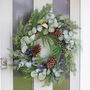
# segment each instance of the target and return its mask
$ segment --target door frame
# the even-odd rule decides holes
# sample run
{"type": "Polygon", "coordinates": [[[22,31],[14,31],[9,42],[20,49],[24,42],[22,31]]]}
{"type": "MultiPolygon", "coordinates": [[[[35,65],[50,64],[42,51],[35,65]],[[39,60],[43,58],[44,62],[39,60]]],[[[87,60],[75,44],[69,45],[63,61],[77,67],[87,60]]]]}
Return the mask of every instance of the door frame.
{"type": "MultiPolygon", "coordinates": [[[[81,0],[70,0],[70,19],[74,21],[75,21],[78,26],[81,26],[81,0]]],[[[80,90],[80,60],[81,56],[80,51],[79,49],[78,54],[76,58],[76,62],[75,60],[76,64],[76,66],[77,72],[76,70],[76,74],[75,77],[71,71],[70,73],[70,90],[80,90]]],[[[81,39],[81,32],[82,31],[78,30],[78,35],[75,37],[78,38],[80,41],[81,39]]]]}
{"type": "MultiPolygon", "coordinates": [[[[8,64],[12,64],[12,60],[9,56],[10,54],[8,50],[6,49],[8,48],[12,48],[12,31],[13,33],[12,29],[13,30],[12,26],[13,28],[12,18],[13,14],[12,16],[12,7],[13,5],[12,4],[13,0],[0,0],[0,57],[4,57],[7,58],[7,62],[8,64]]],[[[0,90],[13,90],[13,69],[12,68],[8,66],[6,69],[1,69],[1,66],[0,69],[0,90]]]]}
{"type": "MultiPolygon", "coordinates": [[[[0,3],[1,1],[0,5],[1,3],[0,8],[0,12],[3,14],[0,14],[0,21],[1,19],[0,24],[1,24],[0,27],[0,33],[2,33],[0,36],[1,41],[0,44],[1,42],[0,51],[1,51],[3,52],[0,52],[1,56],[1,57],[5,57],[9,58],[9,52],[6,51],[6,48],[12,48],[12,32],[13,28],[12,30],[13,25],[12,20],[13,16],[12,18],[13,15],[12,14],[13,10],[12,12],[13,4],[13,0],[7,0],[9,1],[5,0],[1,0],[0,3]],[[6,42],[4,44],[3,39],[3,34],[6,38],[4,38],[4,39],[6,42]],[[4,28],[1,27],[3,26],[4,28]],[[8,40],[8,41],[6,40],[9,39],[8,40]],[[6,17],[8,18],[5,18],[6,17]],[[6,33],[8,34],[5,34],[6,33]],[[2,46],[4,47],[1,47],[2,46]]],[[[9,69],[11,68],[4,69],[4,70],[0,68],[0,90],[13,90],[13,70],[9,69]],[[5,81],[7,82],[4,82],[5,81]]],[[[80,2],[81,4],[80,0],[70,0],[70,19],[76,21],[79,26],[80,26],[80,2]]],[[[80,90],[80,53],[79,56],[78,56],[76,61],[77,67],[77,69],[76,76],[72,76],[74,75],[70,72],[70,90],[80,90]]],[[[80,32],[79,30],[78,38],[80,38],[80,32]]],[[[10,61],[11,60],[8,60],[8,64],[10,61]]],[[[36,1],[38,0],[34,0],[36,1]]],[[[45,2],[45,0],[43,1],[45,2]]],[[[47,1],[49,0],[46,0],[47,1]]]]}

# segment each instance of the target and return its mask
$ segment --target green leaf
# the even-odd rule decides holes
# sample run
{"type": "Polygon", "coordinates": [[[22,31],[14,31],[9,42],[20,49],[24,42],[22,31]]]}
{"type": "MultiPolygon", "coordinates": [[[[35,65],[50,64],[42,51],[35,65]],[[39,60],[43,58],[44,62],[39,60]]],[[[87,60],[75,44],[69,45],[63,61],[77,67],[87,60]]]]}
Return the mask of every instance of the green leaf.
{"type": "Polygon", "coordinates": [[[19,27],[16,34],[15,34],[13,39],[14,41],[14,45],[18,48],[20,48],[21,44],[20,41],[23,36],[23,29],[24,27],[21,20],[19,26],[19,27]]]}

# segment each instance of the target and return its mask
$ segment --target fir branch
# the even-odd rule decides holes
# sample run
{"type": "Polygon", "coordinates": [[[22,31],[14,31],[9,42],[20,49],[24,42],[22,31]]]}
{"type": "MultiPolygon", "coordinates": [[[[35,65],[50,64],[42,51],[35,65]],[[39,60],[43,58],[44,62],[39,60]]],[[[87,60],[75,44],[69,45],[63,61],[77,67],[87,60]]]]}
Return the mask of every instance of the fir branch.
{"type": "Polygon", "coordinates": [[[22,23],[22,21],[20,21],[19,27],[16,34],[15,34],[13,39],[14,41],[14,45],[18,48],[20,48],[21,42],[20,44],[21,37],[22,39],[23,33],[22,32],[24,27],[22,23]]]}
{"type": "Polygon", "coordinates": [[[51,11],[52,5],[48,4],[46,4],[46,7],[45,5],[41,11],[40,10],[39,17],[39,21],[41,19],[47,14],[51,11]]]}
{"type": "Polygon", "coordinates": [[[39,17],[39,13],[37,9],[31,14],[29,21],[30,25],[32,28],[37,26],[38,19],[39,17]]]}
{"type": "Polygon", "coordinates": [[[40,12],[36,9],[31,15],[30,20],[29,18],[29,22],[32,28],[35,27],[37,27],[38,23],[38,21],[42,19],[46,14],[50,12],[51,8],[51,5],[47,4],[48,5],[44,6],[40,12]]]}

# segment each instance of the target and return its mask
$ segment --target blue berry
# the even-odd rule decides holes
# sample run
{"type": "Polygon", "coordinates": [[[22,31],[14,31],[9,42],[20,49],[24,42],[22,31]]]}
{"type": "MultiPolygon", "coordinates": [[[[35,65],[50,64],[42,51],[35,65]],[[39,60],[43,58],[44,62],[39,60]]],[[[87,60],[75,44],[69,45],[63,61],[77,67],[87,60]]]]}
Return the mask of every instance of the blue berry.
{"type": "Polygon", "coordinates": [[[32,51],[32,49],[29,50],[32,51]]]}
{"type": "Polygon", "coordinates": [[[30,53],[29,52],[28,49],[25,53],[26,54],[30,53]]]}
{"type": "Polygon", "coordinates": [[[30,56],[32,56],[31,52],[29,55],[30,56]]]}
{"type": "Polygon", "coordinates": [[[38,69],[38,66],[36,66],[36,69],[38,69]]]}
{"type": "Polygon", "coordinates": [[[70,43],[67,43],[68,46],[70,43]]]}
{"type": "Polygon", "coordinates": [[[69,31],[72,31],[70,30],[72,29],[68,28],[69,31]]]}
{"type": "Polygon", "coordinates": [[[64,65],[64,63],[60,63],[60,66],[64,65]]]}
{"type": "Polygon", "coordinates": [[[62,23],[64,23],[64,20],[62,20],[62,23]]]}
{"type": "Polygon", "coordinates": [[[70,48],[73,50],[74,48],[75,47],[70,48]]]}
{"type": "Polygon", "coordinates": [[[66,24],[69,26],[70,26],[70,24],[66,24]]]}
{"type": "Polygon", "coordinates": [[[24,53],[27,54],[27,52],[24,53]]]}
{"type": "Polygon", "coordinates": [[[67,70],[67,68],[61,67],[61,70],[67,70]]]}
{"type": "Polygon", "coordinates": [[[41,73],[41,71],[38,71],[38,73],[41,73]]]}
{"type": "Polygon", "coordinates": [[[25,44],[28,46],[29,46],[29,44],[25,44]]]}
{"type": "Polygon", "coordinates": [[[43,71],[44,70],[40,70],[39,72],[38,70],[38,73],[42,73],[43,71]]]}
{"type": "Polygon", "coordinates": [[[60,61],[63,61],[64,59],[64,57],[60,57],[60,61]]]}
{"type": "Polygon", "coordinates": [[[62,40],[62,43],[65,44],[66,44],[65,40],[62,40]]]}
{"type": "Polygon", "coordinates": [[[64,53],[64,51],[61,52],[64,53]]]}
{"type": "Polygon", "coordinates": [[[43,69],[43,66],[40,66],[40,69],[43,69]]]}
{"type": "Polygon", "coordinates": [[[45,64],[43,67],[44,68],[46,68],[45,64]]]}

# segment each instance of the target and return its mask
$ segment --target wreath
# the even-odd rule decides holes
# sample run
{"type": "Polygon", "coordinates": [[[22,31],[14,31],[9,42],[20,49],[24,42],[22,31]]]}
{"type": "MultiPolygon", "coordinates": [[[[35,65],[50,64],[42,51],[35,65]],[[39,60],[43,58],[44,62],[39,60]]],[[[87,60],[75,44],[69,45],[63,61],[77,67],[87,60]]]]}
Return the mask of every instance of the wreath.
{"type": "Polygon", "coordinates": [[[20,25],[15,35],[14,36],[14,50],[8,49],[13,53],[14,65],[14,69],[18,70],[22,72],[26,75],[27,78],[34,77],[32,78],[37,78],[41,81],[45,81],[45,85],[50,85],[51,82],[56,83],[65,76],[65,74],[69,72],[70,71],[74,72],[76,71],[74,57],[75,59],[75,54],[76,54],[79,47],[79,41],[75,36],[77,33],[77,29],[79,28],[74,22],[67,18],[62,15],[56,15],[52,12],[51,11],[52,6],[48,4],[45,6],[44,6],[40,12],[37,9],[31,14],[29,19],[27,23],[25,24],[22,23],[22,21],[20,21],[20,25]]]}

